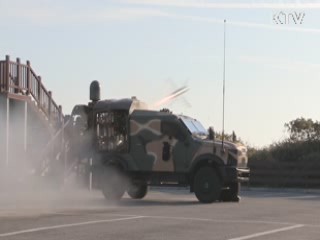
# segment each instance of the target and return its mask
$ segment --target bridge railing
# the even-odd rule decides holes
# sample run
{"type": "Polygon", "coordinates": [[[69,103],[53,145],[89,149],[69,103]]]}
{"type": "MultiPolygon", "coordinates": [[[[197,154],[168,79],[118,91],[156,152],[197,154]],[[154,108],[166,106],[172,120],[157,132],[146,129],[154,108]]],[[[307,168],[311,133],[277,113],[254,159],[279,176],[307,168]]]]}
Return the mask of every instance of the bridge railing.
{"type": "Polygon", "coordinates": [[[15,62],[10,60],[10,58],[7,54],[5,61],[0,61],[0,93],[6,93],[19,96],[30,96],[35,103],[38,108],[43,112],[51,124],[62,124],[63,120],[62,107],[57,105],[55,101],[52,98],[52,92],[47,90],[42,83],[41,77],[37,75],[31,67],[29,60],[23,65],[18,57],[15,62]]]}

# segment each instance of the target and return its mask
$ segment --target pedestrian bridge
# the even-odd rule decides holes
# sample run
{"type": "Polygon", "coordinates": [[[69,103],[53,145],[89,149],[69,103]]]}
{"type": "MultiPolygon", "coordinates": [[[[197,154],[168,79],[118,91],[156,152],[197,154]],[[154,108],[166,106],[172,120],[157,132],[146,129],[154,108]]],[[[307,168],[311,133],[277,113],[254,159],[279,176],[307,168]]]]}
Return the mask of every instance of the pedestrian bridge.
{"type": "Polygon", "coordinates": [[[25,64],[21,63],[19,57],[13,62],[7,54],[4,61],[0,61],[0,169],[20,168],[25,167],[37,172],[37,174],[42,174],[50,168],[58,170],[52,166],[59,162],[67,160],[62,158],[65,150],[64,129],[64,118],[61,105],[58,105],[53,98],[52,92],[45,87],[41,77],[36,73],[28,60],[25,64]]]}

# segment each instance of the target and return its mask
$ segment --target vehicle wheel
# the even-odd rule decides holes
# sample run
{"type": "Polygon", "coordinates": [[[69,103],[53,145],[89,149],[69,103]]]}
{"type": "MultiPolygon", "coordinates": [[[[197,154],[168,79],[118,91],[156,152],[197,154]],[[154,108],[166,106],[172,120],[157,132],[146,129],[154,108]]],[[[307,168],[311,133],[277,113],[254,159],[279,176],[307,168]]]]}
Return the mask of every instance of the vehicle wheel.
{"type": "Polygon", "coordinates": [[[113,167],[108,167],[110,168],[106,168],[102,176],[101,188],[104,196],[107,200],[113,201],[117,201],[121,199],[125,192],[126,185],[125,182],[125,178],[121,171],[113,167]]]}
{"type": "Polygon", "coordinates": [[[146,181],[142,180],[135,181],[133,180],[129,185],[127,192],[129,196],[133,199],[141,199],[145,197],[147,193],[148,189],[148,186],[146,181]]]}
{"type": "Polygon", "coordinates": [[[207,166],[208,167],[203,167],[198,170],[195,175],[194,180],[194,191],[197,198],[200,202],[205,203],[211,203],[215,201],[219,200],[220,195],[221,191],[221,181],[215,170],[211,167],[207,166]]]}
{"type": "Polygon", "coordinates": [[[240,187],[240,183],[232,183],[229,187],[228,189],[224,189],[221,191],[220,200],[220,201],[231,202],[238,202],[240,201],[240,197],[238,195],[240,187]]]}

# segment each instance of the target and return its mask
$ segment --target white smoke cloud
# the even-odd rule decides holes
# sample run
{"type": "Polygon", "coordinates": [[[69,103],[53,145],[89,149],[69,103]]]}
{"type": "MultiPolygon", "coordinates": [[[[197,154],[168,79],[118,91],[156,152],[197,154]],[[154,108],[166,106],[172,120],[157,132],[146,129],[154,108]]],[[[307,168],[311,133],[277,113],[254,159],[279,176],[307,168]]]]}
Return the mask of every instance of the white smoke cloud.
{"type": "MultiPolygon", "coordinates": [[[[0,154],[1,165],[0,172],[0,190],[1,194],[0,201],[0,216],[8,214],[12,214],[19,215],[28,212],[34,214],[51,211],[58,209],[91,207],[89,206],[98,207],[91,204],[96,200],[100,206],[105,203],[102,194],[91,194],[84,184],[80,186],[76,180],[75,174],[72,171],[64,183],[64,170],[58,174],[45,177],[41,176],[40,172],[35,171],[42,162],[41,155],[43,148],[47,143],[48,139],[39,143],[36,139],[37,137],[41,138],[42,133],[40,125],[31,119],[27,119],[28,123],[27,133],[28,139],[27,145],[25,145],[25,133],[24,102],[16,101],[10,101],[10,117],[9,122],[10,126],[9,133],[9,160],[7,165],[6,163],[4,147],[6,142],[4,125],[1,125],[0,146],[2,146],[0,154]]],[[[6,110],[3,105],[0,105],[0,116],[2,121],[5,118],[6,110]]],[[[0,102],[4,99],[0,97],[0,102]]]]}

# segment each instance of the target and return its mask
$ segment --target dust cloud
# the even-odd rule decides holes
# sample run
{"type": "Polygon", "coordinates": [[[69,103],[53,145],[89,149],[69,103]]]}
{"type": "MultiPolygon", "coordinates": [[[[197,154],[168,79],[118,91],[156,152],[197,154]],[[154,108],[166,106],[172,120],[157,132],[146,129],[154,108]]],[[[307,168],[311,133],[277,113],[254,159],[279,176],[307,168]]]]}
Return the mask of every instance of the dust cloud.
{"type": "Polygon", "coordinates": [[[6,109],[0,106],[0,168],[0,217],[7,214],[12,214],[17,215],[29,213],[38,214],[66,209],[73,209],[105,207],[106,203],[101,193],[97,191],[89,191],[89,184],[79,184],[79,180],[77,175],[71,171],[66,178],[63,166],[53,175],[46,176],[43,170],[39,170],[42,163],[41,154],[48,140],[44,141],[43,135],[36,123],[29,119],[27,131],[27,135],[25,133],[24,108],[24,104],[15,106],[15,111],[10,111],[9,128],[9,155],[8,162],[6,162],[6,131],[5,129],[6,109]],[[27,136],[27,141],[25,140],[25,136],[27,136]]]}

